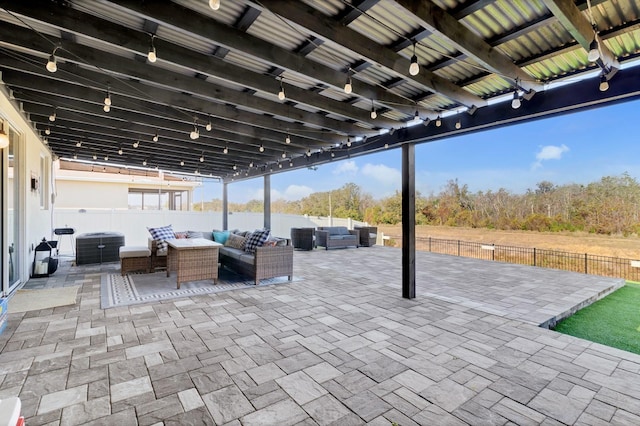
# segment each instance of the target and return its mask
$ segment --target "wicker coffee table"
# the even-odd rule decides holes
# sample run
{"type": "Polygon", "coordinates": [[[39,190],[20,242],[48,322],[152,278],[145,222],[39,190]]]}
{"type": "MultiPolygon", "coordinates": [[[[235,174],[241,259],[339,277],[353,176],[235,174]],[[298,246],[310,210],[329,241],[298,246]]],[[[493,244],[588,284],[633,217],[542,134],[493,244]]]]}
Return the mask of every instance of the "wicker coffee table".
{"type": "Polygon", "coordinates": [[[167,277],[170,276],[171,270],[175,270],[177,274],[177,288],[179,289],[182,282],[211,279],[215,282],[218,277],[218,260],[219,248],[223,245],[206,239],[198,238],[193,239],[176,239],[167,241],[168,245],[167,262],[167,277]]]}

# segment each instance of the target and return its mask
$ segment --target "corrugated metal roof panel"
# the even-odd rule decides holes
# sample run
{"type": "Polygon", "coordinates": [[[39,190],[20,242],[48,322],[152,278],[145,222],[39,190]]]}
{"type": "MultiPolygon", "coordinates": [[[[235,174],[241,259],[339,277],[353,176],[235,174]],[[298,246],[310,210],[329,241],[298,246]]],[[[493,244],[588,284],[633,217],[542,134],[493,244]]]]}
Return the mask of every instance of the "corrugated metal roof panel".
{"type": "Polygon", "coordinates": [[[245,5],[241,2],[233,1],[221,1],[221,7],[216,11],[212,10],[208,5],[208,1],[198,0],[171,0],[175,3],[192,10],[202,15],[208,16],[217,21],[225,24],[231,26],[235,23],[245,9],[245,5]]]}
{"type": "Polygon", "coordinates": [[[247,33],[278,46],[288,50],[294,50],[310,38],[309,34],[301,31],[299,27],[292,25],[286,21],[268,11],[264,11],[260,15],[248,29],[247,33]]]}

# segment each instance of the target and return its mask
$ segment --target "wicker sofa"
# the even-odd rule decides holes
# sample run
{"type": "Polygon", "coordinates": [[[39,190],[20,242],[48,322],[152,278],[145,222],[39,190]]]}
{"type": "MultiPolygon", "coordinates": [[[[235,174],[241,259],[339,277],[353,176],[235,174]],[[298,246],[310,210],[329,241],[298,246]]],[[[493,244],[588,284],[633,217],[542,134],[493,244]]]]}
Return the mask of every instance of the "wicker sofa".
{"type": "MultiPolygon", "coordinates": [[[[219,247],[219,262],[222,266],[242,275],[251,277],[255,280],[255,284],[259,284],[260,280],[282,276],[287,276],[290,282],[293,276],[293,247],[290,239],[278,238],[280,245],[257,247],[255,253],[248,253],[243,250],[225,246],[219,247]]],[[[151,251],[151,260],[152,270],[159,268],[166,268],[166,252],[159,252],[155,240],[149,238],[149,247],[151,251]]],[[[214,241],[211,231],[202,232],[202,237],[214,241]]]]}
{"type": "Polygon", "coordinates": [[[334,226],[332,227],[318,227],[316,231],[316,245],[324,247],[327,251],[330,248],[334,248],[359,247],[359,230],[350,230],[346,227],[342,226],[334,226]]]}

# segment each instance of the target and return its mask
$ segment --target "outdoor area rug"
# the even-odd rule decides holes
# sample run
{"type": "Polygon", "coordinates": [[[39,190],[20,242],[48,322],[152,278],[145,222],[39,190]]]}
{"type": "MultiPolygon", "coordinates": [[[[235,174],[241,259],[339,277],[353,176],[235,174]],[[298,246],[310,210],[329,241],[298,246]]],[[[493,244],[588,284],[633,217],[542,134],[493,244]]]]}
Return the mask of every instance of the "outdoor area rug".
{"type": "Polygon", "coordinates": [[[9,299],[7,309],[8,313],[13,313],[47,309],[61,306],[72,305],[76,303],[76,297],[79,286],[72,286],[68,287],[62,287],[47,289],[36,289],[32,290],[24,289],[17,290],[15,294],[9,299]]]}
{"type": "MultiPolygon", "coordinates": [[[[175,272],[171,277],[166,277],[166,272],[128,274],[123,277],[120,273],[103,274],[101,281],[101,309],[156,301],[167,300],[176,298],[223,292],[231,290],[254,288],[277,284],[290,283],[286,276],[260,280],[260,284],[256,286],[253,279],[241,276],[221,267],[216,284],[211,280],[187,282],[181,283],[181,288],[177,289],[175,272]]],[[[294,277],[292,281],[301,281],[294,277]]]]}

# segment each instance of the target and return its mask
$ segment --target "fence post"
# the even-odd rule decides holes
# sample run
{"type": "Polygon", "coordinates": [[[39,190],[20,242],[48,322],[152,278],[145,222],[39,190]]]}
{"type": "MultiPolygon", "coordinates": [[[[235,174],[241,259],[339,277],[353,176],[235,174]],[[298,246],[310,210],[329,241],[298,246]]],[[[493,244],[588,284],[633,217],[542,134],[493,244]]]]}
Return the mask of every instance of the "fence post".
{"type": "Polygon", "coordinates": [[[461,244],[460,240],[457,240],[457,247],[458,251],[457,255],[460,256],[460,246],[461,244]]]}
{"type": "Polygon", "coordinates": [[[431,252],[431,238],[429,235],[428,242],[429,252],[431,252]]]}
{"type": "Polygon", "coordinates": [[[534,246],[533,251],[533,266],[536,266],[536,249],[534,246]]]}
{"type": "Polygon", "coordinates": [[[588,272],[588,255],[589,254],[585,253],[584,263],[584,267],[585,273],[586,275],[588,272]]]}

